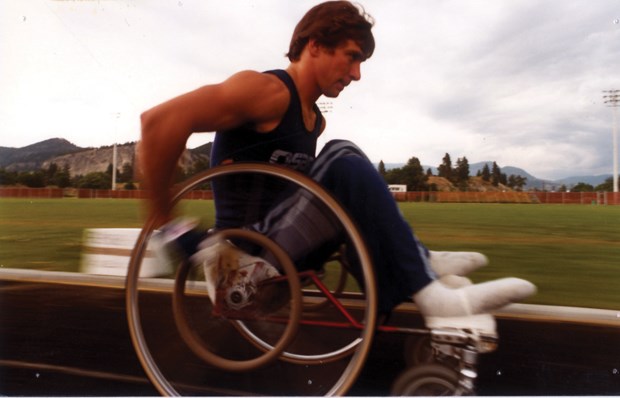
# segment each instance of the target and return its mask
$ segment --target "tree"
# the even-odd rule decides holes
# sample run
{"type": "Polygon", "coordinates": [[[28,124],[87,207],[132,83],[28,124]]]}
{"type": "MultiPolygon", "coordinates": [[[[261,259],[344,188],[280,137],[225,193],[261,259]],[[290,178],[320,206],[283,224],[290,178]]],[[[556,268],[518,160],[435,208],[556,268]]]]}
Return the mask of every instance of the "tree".
{"type": "MultiPolygon", "coordinates": [[[[613,177],[610,177],[606,179],[604,183],[598,185],[593,189],[597,191],[613,192],[613,177]]],[[[618,180],[620,184],[620,176],[618,180]]]]}
{"type": "Polygon", "coordinates": [[[55,173],[51,182],[52,185],[55,185],[60,188],[65,188],[71,186],[70,169],[69,165],[65,164],[63,168],[55,173]]]}
{"type": "Polygon", "coordinates": [[[500,177],[499,182],[504,185],[507,185],[507,175],[504,173],[500,173],[500,177]]]}
{"type": "Polygon", "coordinates": [[[508,178],[507,182],[507,186],[518,191],[522,190],[523,186],[525,186],[527,182],[527,178],[520,175],[510,175],[508,178]]]}
{"type": "Polygon", "coordinates": [[[427,181],[428,181],[428,177],[425,173],[423,168],[418,158],[413,156],[403,168],[403,175],[404,179],[403,181],[407,186],[407,191],[423,191],[427,190],[428,186],[427,181]]]}
{"type": "Polygon", "coordinates": [[[86,175],[78,180],[76,185],[78,188],[101,189],[111,189],[111,182],[110,175],[106,172],[94,172],[86,175]]]}
{"type": "Polygon", "coordinates": [[[202,156],[199,157],[193,162],[191,167],[188,171],[186,177],[188,177],[197,174],[210,168],[210,162],[209,158],[202,156]]]}
{"type": "Polygon", "coordinates": [[[5,185],[7,186],[16,184],[18,180],[18,176],[17,172],[8,171],[4,168],[0,168],[0,185],[5,185]]]}
{"type": "Polygon", "coordinates": [[[489,182],[491,179],[491,173],[489,167],[487,163],[485,163],[483,167],[481,172],[481,176],[483,180],[489,182]]]}
{"type": "Polygon", "coordinates": [[[590,184],[580,182],[571,188],[572,193],[573,192],[592,192],[594,191],[594,187],[590,184]]]}
{"type": "Polygon", "coordinates": [[[121,171],[118,174],[117,182],[122,183],[129,183],[133,182],[134,173],[133,168],[133,167],[130,163],[126,162],[125,162],[122,167],[121,171]]]}
{"type": "Polygon", "coordinates": [[[438,167],[438,176],[441,177],[445,178],[449,181],[452,181],[452,177],[453,173],[452,164],[450,156],[447,152],[442,160],[442,162],[438,167]]]}
{"type": "Polygon", "coordinates": [[[45,173],[46,175],[46,185],[50,185],[59,171],[58,165],[57,164],[52,162],[49,166],[45,173]]]}
{"type": "Polygon", "coordinates": [[[497,164],[496,162],[493,162],[491,174],[491,181],[492,185],[497,186],[498,186],[501,181],[501,170],[497,164]]]}
{"type": "Polygon", "coordinates": [[[428,189],[428,177],[425,173],[423,168],[418,158],[412,157],[404,167],[391,169],[387,171],[384,177],[387,184],[403,184],[407,185],[407,191],[423,191],[428,189]]]}
{"type": "Polygon", "coordinates": [[[456,167],[453,175],[454,179],[453,183],[458,186],[461,191],[467,191],[469,184],[470,171],[468,161],[466,157],[462,158],[458,158],[456,163],[456,167]]]}
{"type": "Polygon", "coordinates": [[[387,173],[383,160],[381,160],[378,165],[378,173],[385,178],[385,177],[387,173]]]}
{"type": "Polygon", "coordinates": [[[45,174],[43,170],[39,170],[32,172],[24,172],[19,174],[17,182],[30,188],[41,188],[46,186],[45,179],[45,174]]]}

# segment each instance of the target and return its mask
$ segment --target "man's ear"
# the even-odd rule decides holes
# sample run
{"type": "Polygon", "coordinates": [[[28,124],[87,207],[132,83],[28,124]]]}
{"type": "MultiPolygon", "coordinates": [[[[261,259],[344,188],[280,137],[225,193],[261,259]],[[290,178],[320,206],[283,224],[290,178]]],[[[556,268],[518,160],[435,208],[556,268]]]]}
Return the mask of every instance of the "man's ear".
{"type": "Polygon", "coordinates": [[[307,46],[309,52],[311,56],[315,57],[319,55],[321,50],[323,47],[322,45],[318,43],[315,39],[309,39],[307,46]]]}

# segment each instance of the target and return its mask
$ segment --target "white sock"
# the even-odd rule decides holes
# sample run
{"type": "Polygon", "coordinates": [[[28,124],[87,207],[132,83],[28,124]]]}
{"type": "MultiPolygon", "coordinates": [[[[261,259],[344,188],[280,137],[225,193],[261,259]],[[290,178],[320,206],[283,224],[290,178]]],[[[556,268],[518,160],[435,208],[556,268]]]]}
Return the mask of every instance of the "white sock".
{"type": "Polygon", "coordinates": [[[439,277],[450,274],[464,276],[475,270],[488,264],[488,258],[483,254],[475,252],[461,252],[439,251],[429,251],[429,259],[432,269],[439,277]]]}
{"type": "Polygon", "coordinates": [[[451,289],[472,285],[474,283],[470,279],[466,278],[466,277],[448,274],[439,278],[440,283],[451,289]]]}

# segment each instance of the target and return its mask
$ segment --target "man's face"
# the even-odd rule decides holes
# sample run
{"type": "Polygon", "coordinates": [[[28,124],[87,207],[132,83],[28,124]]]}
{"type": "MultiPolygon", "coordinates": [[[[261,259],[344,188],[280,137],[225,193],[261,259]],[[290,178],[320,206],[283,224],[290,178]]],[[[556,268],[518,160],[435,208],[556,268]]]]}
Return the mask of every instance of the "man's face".
{"type": "Polygon", "coordinates": [[[329,49],[321,48],[319,60],[320,70],[317,79],[323,93],[327,97],[336,98],[352,81],[361,80],[361,63],[365,60],[364,55],[359,45],[354,40],[348,40],[344,43],[335,49],[329,49]]]}

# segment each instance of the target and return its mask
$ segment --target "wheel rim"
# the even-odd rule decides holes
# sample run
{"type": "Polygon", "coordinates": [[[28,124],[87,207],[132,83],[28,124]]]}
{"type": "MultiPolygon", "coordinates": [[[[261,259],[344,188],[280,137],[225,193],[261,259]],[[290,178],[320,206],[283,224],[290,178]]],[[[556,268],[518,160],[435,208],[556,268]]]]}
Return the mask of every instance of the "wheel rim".
{"type": "MultiPolygon", "coordinates": [[[[280,178],[293,183],[321,199],[326,206],[338,216],[358,255],[365,288],[366,309],[363,322],[364,326],[356,349],[349,363],[341,376],[325,395],[344,395],[351,387],[360,373],[370,350],[377,322],[378,298],[373,269],[369,254],[362,237],[352,220],[336,200],[316,182],[304,175],[284,167],[258,163],[235,163],[228,165],[215,167],[187,181],[174,195],[172,201],[174,205],[189,191],[203,183],[214,178],[228,175],[244,173],[258,173],[280,178]]],[[[139,289],[138,284],[141,265],[149,239],[154,229],[154,219],[148,219],[142,230],[132,253],[126,280],[126,306],[130,336],[138,357],[147,375],[160,394],[172,396],[180,395],[162,373],[155,361],[147,345],[141,323],[139,304],[139,289]]]]}
{"type": "Polygon", "coordinates": [[[284,332],[279,339],[277,344],[264,351],[262,355],[249,360],[232,360],[212,353],[204,344],[188,320],[184,296],[185,282],[189,267],[185,266],[180,267],[178,275],[175,279],[175,286],[173,300],[173,309],[176,325],[183,339],[194,353],[206,362],[221,369],[233,372],[241,372],[253,370],[264,366],[277,359],[294,338],[298,329],[302,308],[301,288],[297,273],[290,259],[277,245],[267,238],[255,232],[244,230],[226,230],[218,233],[223,239],[240,238],[245,238],[268,248],[276,257],[284,268],[290,283],[289,288],[291,296],[290,304],[291,310],[288,323],[284,332]]]}

